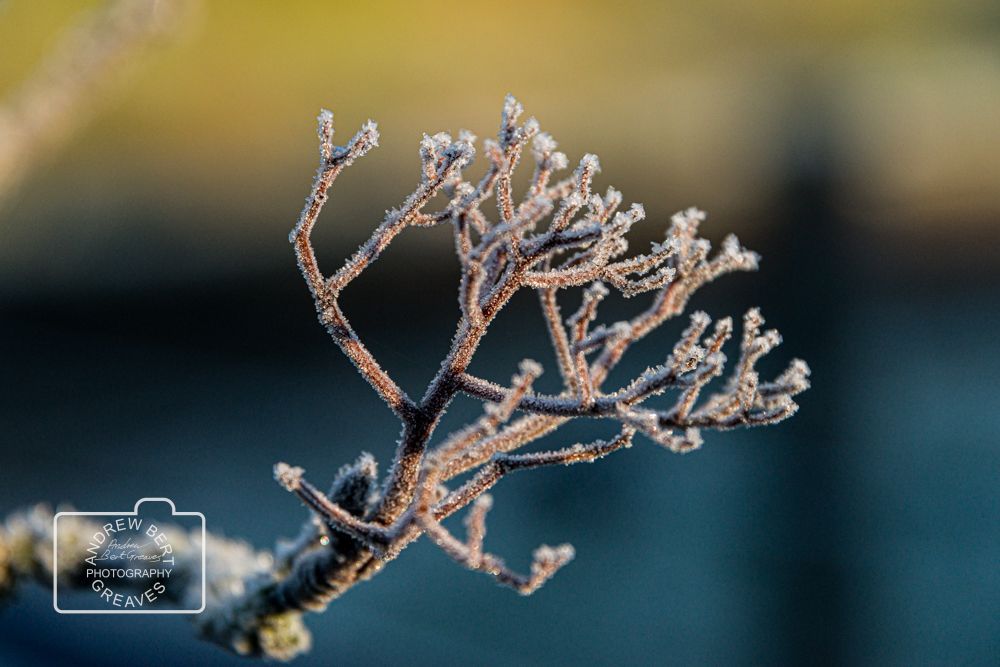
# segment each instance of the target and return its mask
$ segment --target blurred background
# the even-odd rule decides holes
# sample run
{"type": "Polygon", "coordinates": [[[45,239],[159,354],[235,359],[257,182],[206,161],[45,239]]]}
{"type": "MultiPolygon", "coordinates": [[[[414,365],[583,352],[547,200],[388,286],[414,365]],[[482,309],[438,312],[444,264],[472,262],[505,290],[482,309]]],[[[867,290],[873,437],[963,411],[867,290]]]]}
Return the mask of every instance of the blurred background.
{"type": "MultiPolygon", "coordinates": [[[[597,186],[615,185],[650,214],[635,234],[637,248],[662,235],[671,213],[694,204],[709,211],[704,234],[717,241],[730,230],[765,257],[759,273],[725,278],[703,290],[691,304],[717,318],[757,304],[786,340],[763,370],[776,371],[792,356],[806,358],[815,374],[798,416],[774,428],[707,435],[704,449],[680,458],[646,442],[597,464],[514,476],[498,486],[487,547],[523,569],[537,543],[573,542],[579,557],[534,597],[522,598],[456,566],[428,543],[417,543],[384,572],[309,619],[316,646],[296,664],[998,664],[1000,660],[1000,355],[995,338],[1000,322],[1000,4],[983,0],[617,2],[142,2],[121,29],[86,32],[107,19],[103,3],[4,1],[0,12],[0,515],[41,500],[89,509],[129,508],[138,496],[169,495],[180,509],[204,511],[211,529],[264,546],[296,531],[305,511],[270,479],[277,459],[302,464],[318,482],[365,449],[388,466],[398,426],[318,325],[286,240],[316,167],[315,113],[332,108],[341,141],[370,116],[380,123],[382,146],[338,179],[315,236],[322,266],[332,271],[417,184],[420,133],[469,128],[482,137],[495,133],[503,94],[513,91],[573,160],[594,151],[605,168],[597,186]]],[[[457,318],[457,270],[448,229],[407,231],[343,299],[361,336],[411,395],[420,393],[444,356],[457,318]]],[[[29,587],[0,616],[0,664],[104,664],[115,655],[140,655],[145,664],[237,664],[239,660],[197,640],[177,617],[56,617],[48,591],[29,587]]],[[[535,299],[522,294],[495,325],[475,364],[476,373],[504,381],[522,356],[535,357],[556,376],[535,299]]],[[[673,345],[680,323],[635,350],[617,378],[622,381],[673,345]]],[[[591,423],[560,429],[551,446],[602,436],[611,426],[591,423]]],[[[442,433],[477,414],[474,403],[457,402],[442,433]]],[[[611,302],[604,316],[623,316],[642,304],[611,302]]]]}

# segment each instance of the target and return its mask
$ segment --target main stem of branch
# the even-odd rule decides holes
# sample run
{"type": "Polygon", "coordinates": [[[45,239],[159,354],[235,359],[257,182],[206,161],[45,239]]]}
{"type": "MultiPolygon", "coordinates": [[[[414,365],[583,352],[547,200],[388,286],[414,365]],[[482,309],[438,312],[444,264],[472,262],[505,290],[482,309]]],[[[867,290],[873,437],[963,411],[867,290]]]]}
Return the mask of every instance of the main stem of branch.
{"type": "Polygon", "coordinates": [[[429,386],[417,409],[410,415],[404,415],[404,430],[394,458],[395,463],[375,516],[374,520],[385,525],[391,524],[411,505],[416,492],[424,453],[436,427],[448,406],[462,387],[461,379],[468,368],[477,349],[490,324],[521,284],[523,275],[529,264],[523,261],[507,274],[495,288],[483,310],[483,317],[473,324],[463,318],[452,346],[439,371],[429,386]]]}

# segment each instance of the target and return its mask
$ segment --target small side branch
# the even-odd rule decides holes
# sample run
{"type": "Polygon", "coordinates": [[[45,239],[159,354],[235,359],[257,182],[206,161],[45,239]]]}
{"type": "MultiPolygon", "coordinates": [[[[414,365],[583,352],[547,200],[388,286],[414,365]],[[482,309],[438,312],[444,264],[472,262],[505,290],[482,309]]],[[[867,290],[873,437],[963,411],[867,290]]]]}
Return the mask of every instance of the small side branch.
{"type": "Polygon", "coordinates": [[[588,444],[577,444],[557,450],[516,455],[503,453],[495,454],[486,465],[482,466],[476,474],[459,488],[449,493],[435,508],[436,513],[447,515],[465,506],[494,486],[506,475],[514,471],[585,462],[591,462],[620,449],[630,447],[635,429],[627,425],[613,440],[597,440],[588,444]]]}
{"type": "Polygon", "coordinates": [[[383,526],[366,522],[353,515],[338,504],[333,502],[321,491],[307,481],[303,476],[304,472],[302,468],[280,462],[274,466],[274,478],[288,491],[293,493],[331,529],[343,532],[360,541],[373,550],[381,551],[391,542],[392,534],[383,526]]]}
{"type": "Polygon", "coordinates": [[[378,145],[379,136],[376,124],[372,120],[365,123],[357,134],[343,147],[333,146],[333,114],[323,109],[318,118],[318,128],[320,163],[311,191],[298,221],[289,236],[290,242],[294,245],[298,264],[313,297],[320,319],[333,339],[362,375],[394,412],[402,418],[414,410],[414,403],[380,365],[355,332],[340,307],[337,297],[348,276],[355,277],[399,230],[384,223],[351,262],[338,272],[328,284],[319,268],[311,240],[311,234],[328,195],[329,188],[344,169],[378,145]]]}
{"type": "Polygon", "coordinates": [[[485,495],[477,499],[466,520],[467,538],[465,542],[460,541],[439,523],[429,518],[422,520],[422,526],[436,545],[459,564],[469,569],[486,573],[495,577],[498,583],[509,587],[524,595],[530,595],[555,575],[557,571],[573,559],[575,552],[571,545],[565,544],[554,547],[543,545],[534,550],[530,574],[526,575],[511,570],[501,558],[483,550],[483,541],[485,534],[485,516],[492,504],[491,496],[485,495]]]}
{"type": "MultiPolygon", "coordinates": [[[[590,417],[594,418],[614,416],[619,406],[631,404],[667,387],[679,385],[679,380],[669,373],[656,372],[657,368],[641,381],[617,392],[598,396],[586,403],[579,397],[546,395],[542,394],[528,393],[521,397],[516,406],[518,410],[534,414],[562,417],[590,417]]],[[[509,391],[500,385],[469,374],[463,374],[459,379],[461,391],[476,398],[494,401],[501,400],[509,391]]]]}
{"type": "Polygon", "coordinates": [[[544,318],[556,356],[560,372],[567,390],[574,393],[579,390],[577,376],[574,366],[574,360],[571,354],[569,341],[560,312],[557,296],[557,289],[553,288],[537,289],[544,318]]]}

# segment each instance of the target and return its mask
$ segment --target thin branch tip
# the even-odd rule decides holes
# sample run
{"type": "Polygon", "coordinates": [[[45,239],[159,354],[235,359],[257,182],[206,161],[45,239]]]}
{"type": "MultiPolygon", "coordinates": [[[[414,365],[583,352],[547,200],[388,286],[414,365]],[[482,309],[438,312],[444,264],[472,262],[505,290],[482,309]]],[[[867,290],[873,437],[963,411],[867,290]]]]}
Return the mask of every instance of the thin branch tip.
{"type": "Polygon", "coordinates": [[[288,491],[293,492],[299,488],[304,472],[303,468],[295,466],[291,466],[284,462],[280,462],[274,465],[274,479],[288,491]]]}

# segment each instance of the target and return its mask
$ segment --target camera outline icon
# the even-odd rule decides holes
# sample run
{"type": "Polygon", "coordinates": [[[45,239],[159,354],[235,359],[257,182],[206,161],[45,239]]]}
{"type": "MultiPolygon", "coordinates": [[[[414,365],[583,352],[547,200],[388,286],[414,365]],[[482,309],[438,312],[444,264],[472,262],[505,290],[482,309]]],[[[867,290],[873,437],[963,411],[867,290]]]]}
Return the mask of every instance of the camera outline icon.
{"type": "MultiPolygon", "coordinates": [[[[206,576],[207,568],[206,541],[207,533],[204,513],[192,511],[178,511],[174,502],[167,497],[143,497],[136,501],[132,511],[101,512],[97,511],[60,511],[53,516],[53,582],[53,609],[60,614],[198,614],[204,611],[206,606],[206,576]],[[194,554],[200,561],[200,604],[196,609],[174,608],[120,609],[85,609],[61,608],[59,602],[59,523],[61,518],[68,517],[114,517],[126,520],[126,527],[135,526],[134,530],[138,532],[144,519],[139,519],[137,523],[128,521],[128,517],[141,517],[140,508],[143,503],[166,503],[170,509],[170,517],[196,517],[200,527],[200,554],[194,554]]],[[[147,535],[151,537],[155,534],[162,536],[166,534],[151,522],[151,526],[156,529],[156,533],[147,535]]]]}

